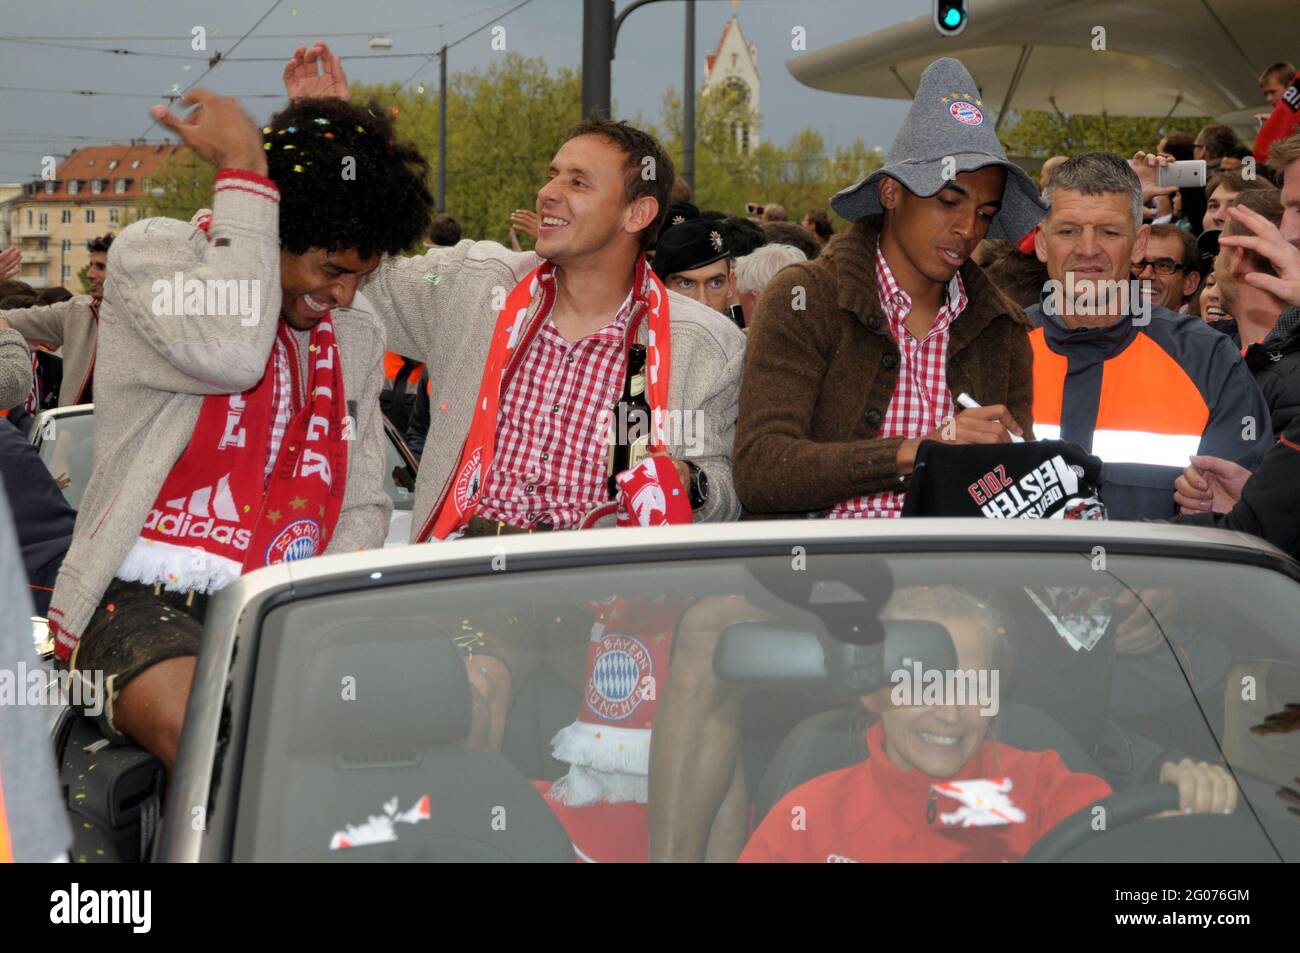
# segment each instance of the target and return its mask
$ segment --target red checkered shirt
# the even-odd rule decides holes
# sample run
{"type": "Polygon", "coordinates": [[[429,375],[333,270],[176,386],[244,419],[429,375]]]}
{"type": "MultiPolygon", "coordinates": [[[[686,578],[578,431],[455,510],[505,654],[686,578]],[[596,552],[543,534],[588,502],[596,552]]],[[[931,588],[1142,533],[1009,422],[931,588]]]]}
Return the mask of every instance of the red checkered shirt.
{"type": "MultiPolygon", "coordinates": [[[[959,273],[950,280],[944,301],[929,332],[919,342],[907,329],[906,322],[912,307],[910,296],[899,287],[882,252],[877,247],[876,278],[880,304],[899,349],[898,377],[878,437],[922,437],[940,427],[955,411],[946,376],[947,353],[951,324],[969,303],[959,273]]],[[[901,514],[905,493],[897,491],[884,491],[839,503],[828,513],[828,518],[859,518],[896,517],[901,514]]]]}
{"type": "MultiPolygon", "coordinates": [[[[608,501],[607,476],[608,432],[599,425],[621,396],[626,359],[624,342],[632,307],[631,292],[615,316],[605,327],[575,342],[569,342],[557,331],[552,314],[547,316],[501,398],[497,426],[495,458],[486,478],[477,515],[524,528],[544,519],[557,529],[574,528],[591,509],[608,501]]],[[[553,272],[542,280],[554,280],[553,272]]]]}
{"type": "Polygon", "coordinates": [[[277,337],[273,350],[272,399],[273,412],[268,455],[264,470],[264,480],[268,483],[276,461],[282,440],[288,424],[296,412],[295,406],[301,395],[294,395],[289,366],[289,357],[277,337]]]}

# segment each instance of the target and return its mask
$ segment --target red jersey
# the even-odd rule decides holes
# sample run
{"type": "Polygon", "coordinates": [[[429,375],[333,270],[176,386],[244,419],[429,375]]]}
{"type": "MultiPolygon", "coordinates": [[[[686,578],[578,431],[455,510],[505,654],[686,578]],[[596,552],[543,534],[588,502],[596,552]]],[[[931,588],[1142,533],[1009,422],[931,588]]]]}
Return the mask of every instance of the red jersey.
{"type": "Polygon", "coordinates": [[[1039,838],[1067,816],[1111,793],[1108,784],[1096,776],[1071,772],[1056,751],[1028,752],[987,740],[957,774],[947,779],[932,778],[915,769],[903,771],[894,766],[883,750],[883,726],[878,721],[866,732],[870,757],[860,764],[819,776],[793,789],[767,815],[742,852],[739,862],[982,862],[1019,860],[1039,838]],[[1006,789],[1003,803],[988,812],[1021,820],[984,826],[961,826],[976,811],[935,788],[978,779],[994,779],[1006,789]]]}

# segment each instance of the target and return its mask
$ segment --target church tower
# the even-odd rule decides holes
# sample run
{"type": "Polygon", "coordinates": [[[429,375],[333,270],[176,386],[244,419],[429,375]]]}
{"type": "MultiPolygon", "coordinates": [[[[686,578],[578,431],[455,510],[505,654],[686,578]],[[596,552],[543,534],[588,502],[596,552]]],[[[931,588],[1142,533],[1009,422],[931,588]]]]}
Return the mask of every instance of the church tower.
{"type": "Polygon", "coordinates": [[[743,152],[749,153],[758,145],[759,83],[756,47],[744,39],[735,10],[739,3],[733,0],[733,15],[724,26],[719,42],[713,52],[706,55],[704,81],[701,88],[701,95],[721,94],[748,106],[751,117],[749,121],[737,123],[736,132],[737,147],[743,152]]]}

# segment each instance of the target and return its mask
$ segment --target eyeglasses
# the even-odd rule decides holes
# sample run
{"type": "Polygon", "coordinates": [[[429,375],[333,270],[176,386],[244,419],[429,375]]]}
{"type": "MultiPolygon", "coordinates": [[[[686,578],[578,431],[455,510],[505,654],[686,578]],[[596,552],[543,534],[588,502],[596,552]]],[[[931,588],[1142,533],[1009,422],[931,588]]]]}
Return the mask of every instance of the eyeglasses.
{"type": "Polygon", "coordinates": [[[1161,258],[1153,260],[1144,260],[1135,264],[1132,269],[1132,276],[1138,276],[1148,265],[1156,275],[1168,276],[1184,269],[1184,264],[1169,258],[1161,258]]]}

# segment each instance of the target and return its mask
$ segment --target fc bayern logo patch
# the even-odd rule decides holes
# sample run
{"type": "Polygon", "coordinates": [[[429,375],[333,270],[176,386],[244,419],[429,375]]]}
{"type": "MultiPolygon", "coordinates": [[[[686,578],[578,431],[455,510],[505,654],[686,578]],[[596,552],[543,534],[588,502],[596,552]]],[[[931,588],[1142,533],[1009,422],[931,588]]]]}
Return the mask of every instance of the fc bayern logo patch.
{"type": "Polygon", "coordinates": [[[955,120],[970,126],[977,126],[983,123],[984,118],[980,109],[971,103],[964,101],[952,102],[950,109],[950,113],[955,120]]]}
{"type": "Polygon", "coordinates": [[[649,683],[645,680],[653,675],[653,660],[650,652],[643,642],[627,633],[614,633],[603,636],[598,643],[587,686],[586,703],[595,714],[608,721],[621,721],[627,719],[645,699],[643,686],[649,683]]]}
{"type": "Polygon", "coordinates": [[[289,524],[278,533],[267,548],[265,561],[267,565],[309,558],[315,555],[321,538],[321,527],[317,521],[310,519],[299,519],[289,524]]]}
{"type": "Polygon", "coordinates": [[[454,485],[454,497],[457,508],[463,511],[478,495],[481,485],[481,473],[480,464],[482,451],[479,447],[473,453],[457,475],[454,485]]]}

